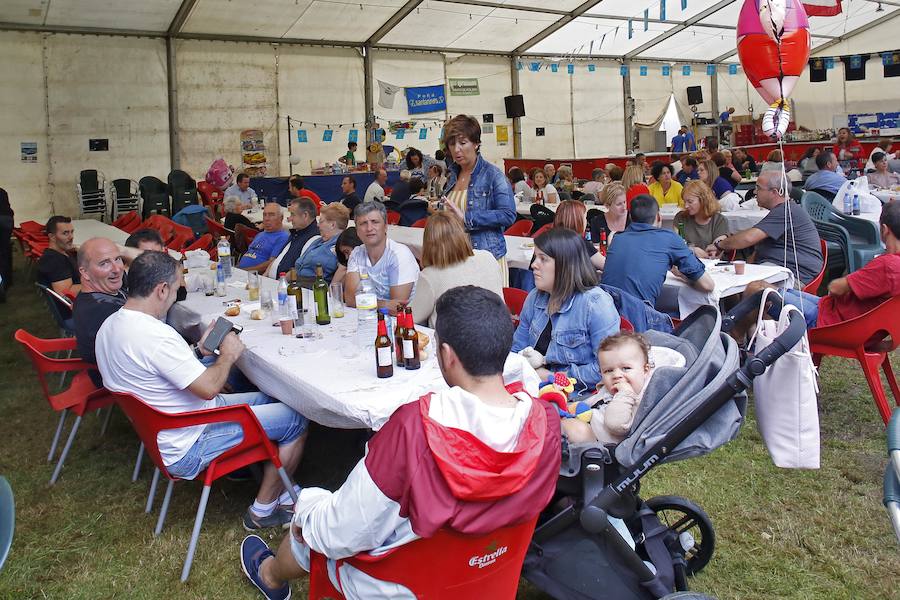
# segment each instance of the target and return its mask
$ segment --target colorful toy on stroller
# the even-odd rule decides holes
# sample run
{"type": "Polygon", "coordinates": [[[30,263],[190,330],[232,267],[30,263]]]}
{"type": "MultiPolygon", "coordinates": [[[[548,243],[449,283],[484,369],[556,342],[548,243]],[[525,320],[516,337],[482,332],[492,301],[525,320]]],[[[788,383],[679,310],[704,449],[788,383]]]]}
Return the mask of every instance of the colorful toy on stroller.
{"type": "Polygon", "coordinates": [[[651,344],[672,349],[685,356],[685,367],[658,367],[646,388],[628,437],[616,445],[589,444],[565,445],[557,496],[540,520],[523,566],[523,576],[536,586],[558,599],[639,599],[658,598],[687,589],[687,576],[699,572],[712,559],[716,536],[710,519],[696,504],[677,496],[659,496],[643,501],[639,495],[641,479],[659,464],[705,455],[735,438],[743,421],[747,399],[745,393],[755,377],[796,344],[806,332],[800,313],[792,313],[789,328],[763,351],[741,363],[739,348],[727,333],[744,316],[759,306],[759,294],[739,304],[723,319],[715,307],[703,306],[683,321],[675,335],[651,331],[645,333],[651,344]]]}

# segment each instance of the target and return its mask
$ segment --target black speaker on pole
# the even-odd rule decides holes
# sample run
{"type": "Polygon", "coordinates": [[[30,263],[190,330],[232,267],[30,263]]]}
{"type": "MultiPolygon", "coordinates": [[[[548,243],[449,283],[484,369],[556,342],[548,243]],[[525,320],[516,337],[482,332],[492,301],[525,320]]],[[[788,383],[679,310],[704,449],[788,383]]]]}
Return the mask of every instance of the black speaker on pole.
{"type": "Polygon", "coordinates": [[[688,104],[691,105],[698,105],[703,103],[702,86],[690,86],[686,88],[688,104]]]}
{"type": "Polygon", "coordinates": [[[504,97],[507,118],[524,117],[525,115],[524,101],[522,95],[512,95],[504,97]]]}

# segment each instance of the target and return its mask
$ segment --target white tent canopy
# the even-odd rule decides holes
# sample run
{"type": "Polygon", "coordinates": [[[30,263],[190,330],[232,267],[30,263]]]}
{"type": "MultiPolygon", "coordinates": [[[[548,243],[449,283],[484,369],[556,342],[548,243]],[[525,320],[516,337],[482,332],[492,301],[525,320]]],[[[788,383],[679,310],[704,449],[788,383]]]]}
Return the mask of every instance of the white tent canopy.
{"type": "MultiPolygon", "coordinates": [[[[18,220],[74,210],[74,183],[80,169],[99,168],[110,178],[161,177],[177,166],[200,178],[216,156],[240,165],[239,133],[247,129],[262,129],[268,151],[270,175],[306,171],[343,153],[349,133],[373,118],[381,122],[415,120],[426,136],[389,137],[388,144],[435,152],[441,122],[452,114],[493,115],[495,125],[510,128],[508,144],[489,133],[483,136],[482,154],[497,163],[516,154],[532,158],[574,158],[619,155],[629,150],[634,123],[653,123],[672,99],[681,118],[691,115],[684,88],[701,86],[706,114],[734,105],[740,115],[763,105],[740,71],[734,76],[724,67],[707,76],[707,63],[735,63],[735,27],[740,1],[692,0],[666,0],[664,20],[659,0],[546,1],[542,0],[258,0],[252,3],[222,0],[6,0],[0,4],[0,72],[6,82],[0,96],[0,185],[9,191],[18,220]],[[410,116],[401,92],[391,108],[378,107],[378,79],[399,87],[442,84],[451,78],[477,78],[480,95],[448,97],[446,111],[410,116]],[[506,120],[503,97],[515,93],[524,95],[527,117],[506,120]],[[37,143],[37,164],[20,161],[20,144],[37,143]],[[108,138],[109,152],[89,152],[87,139],[108,138]],[[288,162],[288,145],[301,162],[294,167],[288,162]],[[297,143],[296,129],[307,131],[307,142],[297,143]],[[323,138],[327,128],[334,131],[332,142],[323,138]],[[660,74],[666,63],[672,67],[670,75],[660,74]]],[[[832,114],[898,109],[900,87],[882,78],[880,60],[869,60],[866,81],[844,82],[842,68],[829,71],[828,82],[810,84],[806,74],[793,93],[798,123],[813,128],[830,127],[832,114]]],[[[900,0],[845,0],[841,16],[811,18],[813,54],[833,56],[895,49],[900,0]]]]}

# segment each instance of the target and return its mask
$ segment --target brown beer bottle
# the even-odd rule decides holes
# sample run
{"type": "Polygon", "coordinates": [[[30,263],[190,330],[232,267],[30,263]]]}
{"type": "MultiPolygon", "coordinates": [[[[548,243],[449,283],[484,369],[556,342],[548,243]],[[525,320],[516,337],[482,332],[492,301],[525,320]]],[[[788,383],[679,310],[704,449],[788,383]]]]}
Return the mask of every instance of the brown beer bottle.
{"type": "Polygon", "coordinates": [[[406,369],[411,370],[420,369],[420,364],[418,340],[418,335],[416,331],[411,308],[407,306],[404,313],[405,319],[405,329],[403,339],[403,353],[406,369]]]}
{"type": "Polygon", "coordinates": [[[405,326],[404,305],[400,304],[398,308],[394,333],[395,347],[396,363],[398,367],[405,367],[405,363],[403,349],[403,340],[405,333],[405,326]]]}
{"type": "Polygon", "coordinates": [[[389,378],[393,375],[392,342],[387,332],[387,327],[385,319],[385,313],[387,313],[387,309],[381,309],[378,314],[377,329],[377,336],[375,341],[376,363],[376,373],[378,378],[389,378]]]}

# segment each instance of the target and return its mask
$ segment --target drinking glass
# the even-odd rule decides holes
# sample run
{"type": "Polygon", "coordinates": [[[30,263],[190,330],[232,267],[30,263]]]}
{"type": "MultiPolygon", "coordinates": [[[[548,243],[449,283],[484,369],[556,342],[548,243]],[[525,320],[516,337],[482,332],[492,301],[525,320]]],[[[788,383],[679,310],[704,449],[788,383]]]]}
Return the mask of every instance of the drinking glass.
{"type": "Polygon", "coordinates": [[[342,318],[344,315],[344,297],[343,282],[337,282],[331,284],[329,289],[330,291],[331,316],[334,318],[342,318]]]}
{"type": "Polygon", "coordinates": [[[262,290],[260,293],[260,307],[264,314],[264,318],[274,313],[275,306],[271,290],[262,290]]]}
{"type": "Polygon", "coordinates": [[[250,301],[258,301],[260,298],[260,283],[259,274],[255,272],[248,272],[248,293],[250,301]]]}

